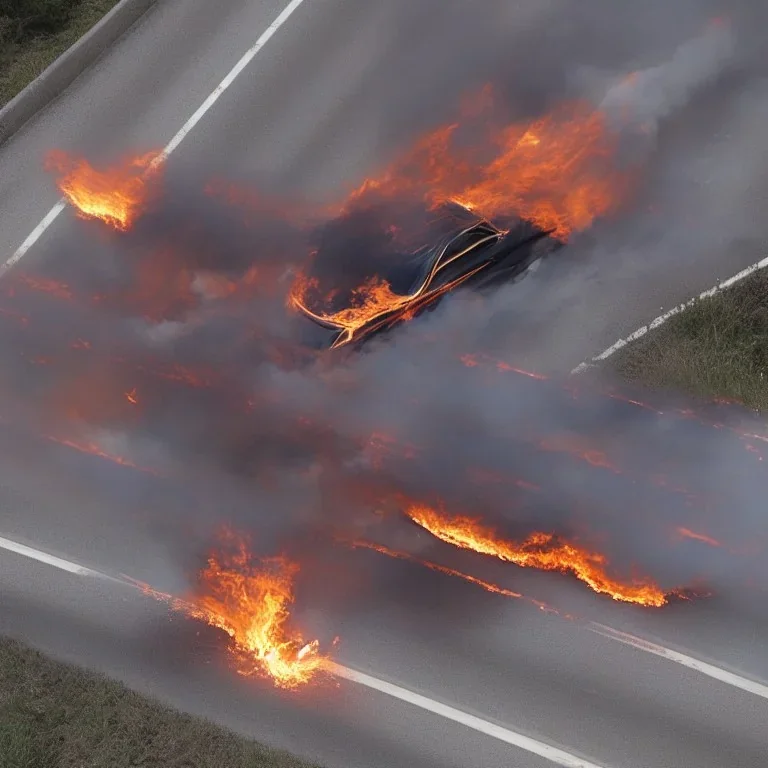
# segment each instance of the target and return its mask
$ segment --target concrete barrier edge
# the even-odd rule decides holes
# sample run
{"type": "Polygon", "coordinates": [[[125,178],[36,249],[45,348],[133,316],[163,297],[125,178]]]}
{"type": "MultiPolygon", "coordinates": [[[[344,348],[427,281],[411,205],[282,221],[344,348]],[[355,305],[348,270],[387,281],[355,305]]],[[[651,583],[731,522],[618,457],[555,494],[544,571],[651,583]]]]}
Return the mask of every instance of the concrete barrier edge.
{"type": "Polygon", "coordinates": [[[58,96],[81,74],[89,67],[141,17],[157,0],[121,0],[118,4],[110,11],[92,28],[51,64],[34,80],[0,110],[0,144],[4,143],[40,111],[58,96]]]}

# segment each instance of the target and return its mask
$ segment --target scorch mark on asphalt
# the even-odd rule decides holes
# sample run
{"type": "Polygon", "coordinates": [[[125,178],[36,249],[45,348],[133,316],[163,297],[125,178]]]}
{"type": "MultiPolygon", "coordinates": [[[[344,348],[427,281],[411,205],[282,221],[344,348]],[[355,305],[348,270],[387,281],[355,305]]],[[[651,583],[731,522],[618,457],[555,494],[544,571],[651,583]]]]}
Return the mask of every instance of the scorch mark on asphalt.
{"type": "Polygon", "coordinates": [[[587,361],[582,362],[571,371],[571,375],[582,373],[607,359],[630,343],[639,339],[651,331],[661,326],[671,318],[679,314],[696,302],[710,297],[750,276],[761,269],[768,267],[768,256],[747,267],[728,279],[719,283],[695,297],[675,307],[656,318],[646,325],[642,326],[626,337],[619,340],[599,354],[587,361]]]}
{"type": "MultiPolygon", "coordinates": [[[[251,47],[246,52],[232,69],[168,143],[156,161],[163,162],[175,151],[204,116],[279,29],[302,4],[305,0],[291,0],[251,47]]],[[[63,211],[67,206],[66,198],[61,198],[37,225],[13,254],[4,263],[0,264],[0,279],[19,263],[63,211]]]]}

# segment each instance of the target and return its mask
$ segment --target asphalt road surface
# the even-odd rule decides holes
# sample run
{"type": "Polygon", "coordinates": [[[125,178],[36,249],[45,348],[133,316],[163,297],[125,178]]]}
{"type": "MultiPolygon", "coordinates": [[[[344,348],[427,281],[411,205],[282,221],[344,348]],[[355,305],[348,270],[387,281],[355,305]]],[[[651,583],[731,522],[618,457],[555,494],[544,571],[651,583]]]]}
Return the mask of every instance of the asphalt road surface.
{"type": "MultiPolygon", "coordinates": [[[[336,657],[340,663],[529,737],[606,766],[763,766],[766,746],[764,724],[768,706],[768,689],[741,690],[726,673],[725,683],[682,665],[622,644],[560,617],[541,614],[536,608],[482,593],[460,582],[450,592],[453,608],[445,603],[445,577],[427,573],[418,576],[420,586],[402,603],[372,601],[367,609],[300,616],[301,621],[326,639],[330,628],[344,638],[336,657]]],[[[284,695],[256,679],[241,679],[227,667],[222,634],[167,612],[165,607],[125,586],[71,572],[6,550],[1,557],[0,629],[61,657],[102,671],[173,704],[329,766],[543,766],[552,763],[366,686],[342,680],[338,686],[326,682],[284,695]]],[[[13,509],[4,508],[4,525],[36,536],[45,520],[46,551],[86,565],[101,562],[103,571],[148,577],[160,588],[176,587],[170,574],[163,578],[161,558],[152,556],[127,507],[122,509],[125,526],[96,533],[88,519],[105,500],[97,494],[73,494],[71,473],[64,480],[54,466],[26,461],[27,475],[11,464],[4,469],[3,488],[7,498],[13,488],[17,499],[13,509]]],[[[672,615],[658,622],[593,603],[578,590],[557,587],[558,599],[572,609],[651,635],[678,635],[678,642],[698,637],[700,656],[718,640],[701,632],[713,617],[672,615]]],[[[759,659],[761,633],[750,638],[743,615],[740,627],[728,637],[729,652],[742,659],[759,659]]],[[[516,589],[536,590],[536,577],[514,582],[516,589]]],[[[719,608],[714,612],[720,622],[728,614],[719,608]]],[[[737,685],[751,685],[746,678],[737,678],[737,685]]]]}
{"type": "MultiPolygon", "coordinates": [[[[589,628],[458,584],[449,607],[436,584],[446,577],[425,575],[414,606],[393,602],[306,618],[322,634],[343,636],[338,662],[610,768],[682,768],[765,767],[768,702],[765,692],[734,673],[723,680],[597,634],[589,628]]],[[[306,0],[180,145],[169,166],[170,184],[215,176],[259,182],[274,191],[318,196],[361,177],[415,131],[434,124],[461,90],[489,78],[503,66],[512,70],[549,40],[547,32],[528,33],[542,16],[558,11],[556,3],[484,2],[483,14],[460,3],[356,4],[345,0],[306,0]]],[[[63,658],[97,668],[172,703],[329,766],[540,767],[552,762],[364,685],[346,681],[286,696],[251,680],[242,680],[227,670],[220,634],[169,615],[164,607],[113,582],[75,575],[5,550],[0,557],[0,628],[63,658]]],[[[51,147],[81,153],[97,164],[127,152],[163,147],[281,11],[278,3],[192,1],[158,6],[95,67],[0,151],[0,250],[9,257],[59,198],[41,160],[51,147]]],[[[6,438],[3,453],[0,535],[107,572],[123,572],[169,590],[178,588],[168,548],[121,468],[108,475],[60,449],[6,438]]],[[[626,292],[627,271],[610,272],[608,256],[592,265],[600,277],[582,280],[575,318],[591,307],[594,319],[563,358],[557,344],[552,354],[563,371],[654,314],[756,260],[747,247],[730,253],[704,248],[694,262],[670,266],[664,281],[639,267],[632,275],[631,301],[610,298],[626,292]]],[[[765,629],[762,615],[719,604],[660,616],[608,606],[558,582],[556,598],[591,619],[639,634],[755,678],[768,676],[761,639],[765,629]]],[[[66,211],[25,256],[25,266],[42,272],[61,255],[88,248],[81,229],[66,211]]],[[[513,587],[549,590],[533,573],[513,587]]],[[[393,574],[411,566],[391,564],[393,574]]]]}

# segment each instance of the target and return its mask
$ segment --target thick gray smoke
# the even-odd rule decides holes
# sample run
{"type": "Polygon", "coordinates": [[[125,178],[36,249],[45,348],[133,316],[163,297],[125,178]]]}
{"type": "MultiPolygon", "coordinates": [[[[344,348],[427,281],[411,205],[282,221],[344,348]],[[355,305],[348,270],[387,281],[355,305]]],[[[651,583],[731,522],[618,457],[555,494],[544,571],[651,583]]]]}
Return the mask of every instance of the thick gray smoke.
{"type": "Polygon", "coordinates": [[[733,62],[735,51],[735,40],[729,24],[720,21],[711,23],[703,34],[685,42],[676,50],[668,62],[631,73],[609,89],[599,105],[600,109],[620,130],[625,122],[633,123],[644,131],[655,135],[659,127],[659,122],[684,106],[701,88],[722,75],[733,62]]]}
{"type": "MultiPolygon", "coordinates": [[[[533,117],[566,98],[589,98],[629,133],[645,137],[639,188],[625,208],[575,240],[532,276],[486,297],[453,295],[435,311],[375,341],[359,355],[333,357],[306,343],[315,330],[284,306],[291,273],[327,229],[301,228],[258,207],[236,207],[200,191],[209,179],[173,170],[162,205],[118,242],[98,273],[89,267],[91,255],[69,253],[63,278],[84,296],[101,295],[117,282],[119,294],[87,308],[50,309],[46,328],[7,332],[6,346],[48,354],[81,336],[99,337],[92,369],[69,357],[37,392],[42,419],[78,417],[81,438],[107,440],[110,450],[162,469],[170,480],[145,480],[147,498],[162,498],[163,511],[149,525],[169,556],[190,567],[219,523],[229,522],[257,533],[264,550],[282,545],[324,564],[336,533],[374,537],[384,530],[405,547],[438,550],[403,519],[373,513],[396,509],[403,496],[481,518],[513,538],[538,530],[551,531],[604,551],[624,576],[635,566],[670,587],[704,578],[720,591],[738,588],[755,562],[675,538],[678,527],[704,531],[736,548],[760,534],[763,481],[755,458],[735,436],[594,394],[575,396],[563,383],[570,368],[655,314],[668,297],[683,299],[703,281],[733,273],[728,251],[744,237],[766,238],[768,227],[749,214],[768,177],[762,130],[768,103],[768,68],[757,69],[753,30],[760,14],[744,2],[724,22],[712,23],[717,3],[658,1],[625,7],[612,2],[583,4],[490,2],[487,15],[456,2],[408,12],[425,23],[385,73],[361,73],[358,93],[367,122],[378,124],[377,161],[448,116],[463,92],[487,79],[499,84],[514,118],[533,117]],[[141,413],[101,400],[100,393],[131,388],[141,396],[141,413]],[[211,385],[185,387],[168,375],[181,364],[211,385]],[[498,362],[555,375],[546,382],[504,369],[498,362]],[[62,411],[61,403],[74,391],[84,392],[81,403],[62,411]],[[145,285],[136,278],[146,266],[152,279],[145,285]]],[[[285,172],[280,190],[317,197],[318,177],[330,188],[363,174],[362,166],[315,173],[299,158],[285,172]]],[[[332,232],[339,245],[339,283],[366,259],[366,243],[345,238],[343,229],[332,232]]],[[[329,118],[318,125],[318,143],[336,124],[329,118]]],[[[12,384],[28,388],[26,369],[12,384]]]]}

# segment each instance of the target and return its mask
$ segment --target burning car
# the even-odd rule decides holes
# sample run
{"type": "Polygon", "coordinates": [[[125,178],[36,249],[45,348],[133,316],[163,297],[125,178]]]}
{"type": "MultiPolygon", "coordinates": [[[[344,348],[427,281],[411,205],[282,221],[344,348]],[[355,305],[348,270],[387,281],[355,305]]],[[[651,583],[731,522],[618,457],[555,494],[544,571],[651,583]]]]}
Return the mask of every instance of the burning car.
{"type": "Polygon", "coordinates": [[[478,215],[462,204],[452,201],[433,208],[400,206],[397,225],[390,224],[392,209],[370,208],[346,213],[323,228],[309,268],[297,276],[289,297],[289,304],[318,325],[332,332],[329,342],[330,349],[363,343],[374,336],[435,307],[446,294],[461,287],[482,290],[524,278],[537,263],[562,245],[561,241],[529,221],[515,217],[502,226],[478,215]],[[332,280],[332,287],[324,293],[322,285],[332,280]],[[342,286],[358,273],[351,287],[342,286]]]}

